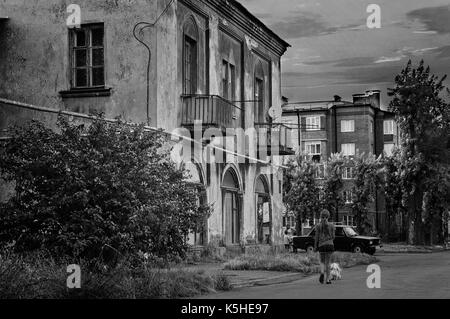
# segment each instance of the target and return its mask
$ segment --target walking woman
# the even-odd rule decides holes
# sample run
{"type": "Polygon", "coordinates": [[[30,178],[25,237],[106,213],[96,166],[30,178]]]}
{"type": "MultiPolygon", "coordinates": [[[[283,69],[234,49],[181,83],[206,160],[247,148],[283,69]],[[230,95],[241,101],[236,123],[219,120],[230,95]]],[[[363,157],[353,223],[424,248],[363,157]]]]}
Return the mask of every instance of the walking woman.
{"type": "Polygon", "coordinates": [[[328,222],[330,215],[329,210],[323,210],[321,213],[321,222],[317,225],[315,235],[315,248],[320,254],[321,270],[320,283],[323,284],[325,279],[327,284],[331,284],[330,276],[330,272],[331,258],[334,251],[335,226],[331,223],[328,222]]]}

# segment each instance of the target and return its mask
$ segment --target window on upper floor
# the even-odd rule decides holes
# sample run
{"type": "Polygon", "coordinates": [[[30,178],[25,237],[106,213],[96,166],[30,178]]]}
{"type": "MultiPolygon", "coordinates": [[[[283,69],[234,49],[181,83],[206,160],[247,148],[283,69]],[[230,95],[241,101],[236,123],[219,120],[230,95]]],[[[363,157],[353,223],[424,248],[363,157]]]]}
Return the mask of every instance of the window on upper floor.
{"type": "Polygon", "coordinates": [[[394,121],[392,120],[386,120],[388,121],[384,121],[384,135],[394,135],[394,121]]]}
{"type": "Polygon", "coordinates": [[[94,24],[82,25],[81,28],[70,30],[70,40],[71,84],[71,89],[103,88],[105,85],[105,60],[104,37],[104,26],[102,22],[94,24]]]}
{"type": "Polygon", "coordinates": [[[317,131],[321,129],[321,117],[319,116],[312,116],[310,117],[306,117],[306,131],[317,131]]]}
{"type": "Polygon", "coordinates": [[[356,152],[356,145],[354,143],[351,143],[347,144],[342,144],[341,147],[341,152],[342,152],[344,156],[355,156],[356,152]]]}
{"type": "Polygon", "coordinates": [[[305,151],[307,155],[315,156],[316,155],[321,155],[321,142],[305,142],[305,151]]]}
{"type": "Polygon", "coordinates": [[[351,190],[347,190],[343,192],[343,199],[346,205],[347,204],[352,204],[353,202],[353,191],[351,190]]]}
{"type": "Polygon", "coordinates": [[[236,69],[234,65],[230,63],[225,60],[223,60],[222,67],[222,97],[227,100],[232,102],[235,101],[236,83],[236,69]]]}
{"type": "Polygon", "coordinates": [[[344,133],[355,132],[355,121],[353,120],[342,120],[341,123],[341,132],[344,133]]]}
{"type": "Polygon", "coordinates": [[[265,75],[263,65],[261,61],[258,61],[255,67],[254,82],[254,99],[256,104],[255,113],[255,122],[260,123],[266,123],[265,104],[266,97],[265,82],[265,75]]]}
{"type": "MultiPolygon", "coordinates": [[[[316,165],[315,174],[315,179],[324,179],[325,177],[325,165],[323,164],[318,164],[316,165]]],[[[320,194],[319,192],[319,196],[320,198],[320,194]]]]}
{"type": "Polygon", "coordinates": [[[194,18],[192,17],[188,19],[184,26],[183,33],[183,94],[188,95],[192,95],[197,93],[198,81],[197,82],[198,66],[198,36],[199,38],[198,28],[194,18]]]}
{"type": "Polygon", "coordinates": [[[345,180],[349,180],[354,179],[354,168],[352,167],[344,167],[343,170],[342,178],[345,180]]]}

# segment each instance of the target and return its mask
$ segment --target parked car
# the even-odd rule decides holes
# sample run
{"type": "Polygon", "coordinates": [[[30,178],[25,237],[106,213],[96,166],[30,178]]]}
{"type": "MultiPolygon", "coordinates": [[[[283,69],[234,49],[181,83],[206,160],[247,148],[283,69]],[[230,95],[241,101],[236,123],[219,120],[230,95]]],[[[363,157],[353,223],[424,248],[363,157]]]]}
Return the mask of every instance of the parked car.
{"type": "MultiPolygon", "coordinates": [[[[377,248],[382,247],[380,238],[374,237],[360,236],[356,231],[354,227],[342,225],[335,225],[336,230],[334,243],[336,251],[348,251],[356,253],[366,253],[371,255],[375,254],[377,248]]],[[[298,249],[310,252],[314,252],[314,244],[316,227],[315,226],[307,236],[297,236],[293,238],[293,247],[295,253],[298,249]]]]}

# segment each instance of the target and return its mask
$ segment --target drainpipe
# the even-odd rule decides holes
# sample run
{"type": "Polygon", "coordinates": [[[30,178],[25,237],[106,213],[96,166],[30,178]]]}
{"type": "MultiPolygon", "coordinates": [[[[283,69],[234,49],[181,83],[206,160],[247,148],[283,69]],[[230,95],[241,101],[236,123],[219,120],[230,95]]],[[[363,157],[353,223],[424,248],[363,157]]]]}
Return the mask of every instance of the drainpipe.
{"type": "MultiPolygon", "coordinates": [[[[376,156],[378,156],[377,151],[377,124],[376,126],[377,121],[377,117],[379,110],[377,109],[375,109],[375,115],[373,128],[374,140],[374,152],[376,156]]],[[[379,215],[378,198],[378,186],[376,186],[375,191],[375,210],[376,224],[376,228],[378,232],[379,230],[379,218],[378,213],[379,215]]]]}
{"type": "MultiPolygon", "coordinates": [[[[139,36],[143,36],[143,31],[147,28],[152,28],[157,25],[163,15],[164,16],[175,1],[176,0],[171,0],[165,7],[164,9],[156,19],[153,23],[142,21],[135,24],[132,32],[135,39],[142,45],[146,48],[148,52],[147,71],[146,77],[147,85],[147,93],[146,98],[147,106],[146,104],[147,120],[147,125],[151,125],[150,110],[150,78],[151,64],[152,52],[149,44],[145,43],[144,40],[139,39],[139,36]],[[139,27],[139,33],[136,32],[139,27]]],[[[156,36],[156,43],[157,41],[157,34],[156,36]]]]}
{"type": "Polygon", "coordinates": [[[139,35],[142,35],[144,29],[150,27],[154,26],[155,25],[150,23],[144,22],[139,22],[134,26],[133,33],[134,38],[146,48],[148,52],[147,70],[146,75],[146,90],[146,105],[147,121],[147,125],[150,125],[151,121],[150,116],[150,74],[151,62],[152,54],[150,46],[140,39],[139,38],[136,32],[137,32],[137,28],[142,27],[139,31],[139,35]]]}
{"type": "MultiPolygon", "coordinates": [[[[336,106],[333,107],[334,125],[334,129],[335,149],[335,153],[339,152],[338,151],[338,141],[337,136],[338,132],[337,127],[338,127],[337,120],[337,110],[336,106]]],[[[336,222],[339,222],[339,206],[337,202],[336,205],[336,222]]]]}
{"type": "Polygon", "coordinates": [[[301,121],[300,112],[301,111],[297,110],[298,124],[298,141],[299,153],[301,153],[301,121]]]}

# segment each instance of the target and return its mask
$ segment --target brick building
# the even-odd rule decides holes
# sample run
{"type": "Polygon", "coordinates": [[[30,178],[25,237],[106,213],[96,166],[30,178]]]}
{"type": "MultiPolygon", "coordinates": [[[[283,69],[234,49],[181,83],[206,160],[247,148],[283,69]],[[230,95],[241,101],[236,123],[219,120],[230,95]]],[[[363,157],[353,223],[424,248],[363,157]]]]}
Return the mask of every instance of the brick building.
{"type": "MultiPolygon", "coordinates": [[[[338,153],[348,156],[359,154],[389,155],[397,144],[399,146],[399,133],[393,114],[385,110],[381,106],[380,91],[368,91],[363,94],[355,94],[352,101],[342,101],[339,96],[335,96],[334,100],[292,103],[285,103],[283,107],[283,122],[293,127],[292,139],[297,153],[309,154],[318,162],[326,161],[331,154],[338,153]]],[[[383,197],[379,191],[376,201],[370,208],[372,223],[379,230],[383,230],[385,209],[383,197]]],[[[352,172],[350,169],[343,172],[344,189],[343,197],[347,202],[351,202],[352,172]]],[[[346,206],[339,208],[339,221],[349,224],[354,224],[354,219],[346,206]]]]}
{"type": "Polygon", "coordinates": [[[81,28],[68,27],[67,0],[54,0],[31,3],[15,0],[4,0],[0,4],[0,128],[5,135],[8,125],[35,118],[54,128],[57,112],[62,111],[71,118],[80,118],[93,111],[103,112],[108,119],[120,116],[129,122],[145,123],[150,127],[168,132],[181,129],[190,135],[198,124],[202,134],[208,128],[213,128],[226,135],[201,140],[231,151],[224,162],[204,162],[201,152],[184,159],[194,181],[204,189],[204,201],[213,205],[213,212],[203,233],[191,236],[193,246],[213,243],[232,248],[256,245],[282,245],[282,174],[274,169],[285,154],[291,154],[288,135],[291,130],[281,125],[272,123],[266,116],[271,105],[282,105],[281,86],[281,57],[290,46],[235,0],[169,0],[119,1],[80,0],[81,28]],[[267,151],[267,156],[254,161],[240,160],[249,153],[233,146],[234,136],[226,136],[227,127],[247,130],[264,126],[266,133],[248,140],[247,144],[267,151]],[[276,143],[278,152],[272,151],[276,143]]]}

